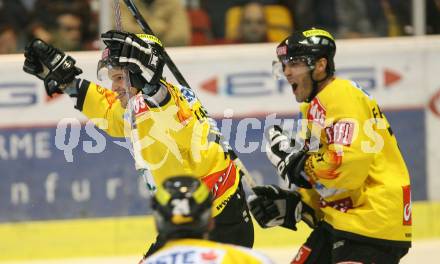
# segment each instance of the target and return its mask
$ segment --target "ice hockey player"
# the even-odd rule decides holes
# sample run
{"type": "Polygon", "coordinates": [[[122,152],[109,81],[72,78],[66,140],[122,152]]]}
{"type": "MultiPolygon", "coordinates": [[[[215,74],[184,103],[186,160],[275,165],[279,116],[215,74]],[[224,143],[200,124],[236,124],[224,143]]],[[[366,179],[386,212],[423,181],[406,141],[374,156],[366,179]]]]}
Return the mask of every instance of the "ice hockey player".
{"type": "Polygon", "coordinates": [[[184,264],[189,263],[232,264],[241,263],[253,264],[262,263],[273,263],[270,259],[248,248],[206,240],[208,232],[212,229],[215,224],[212,214],[212,195],[206,186],[194,177],[185,175],[169,178],[160,185],[152,201],[153,214],[158,232],[166,241],[165,245],[157,252],[140,262],[143,264],[164,263],[184,264]]]}
{"type": "MultiPolygon", "coordinates": [[[[200,102],[189,88],[175,85],[165,81],[162,75],[164,65],[163,48],[160,42],[155,36],[143,34],[135,34],[112,30],[100,35],[106,46],[102,59],[98,64],[98,70],[101,74],[106,69],[112,82],[112,90],[104,88],[90,81],[76,77],[83,72],[72,57],[38,39],[31,41],[25,49],[24,71],[43,79],[48,96],[57,93],[66,93],[77,101],[75,107],[92,120],[104,120],[96,124],[111,136],[131,138],[137,168],[146,178],[151,191],[155,191],[156,187],[169,177],[189,172],[193,173],[209,186],[213,194],[213,213],[216,220],[216,228],[210,232],[210,239],[220,242],[231,243],[248,247],[253,245],[253,227],[241,182],[241,171],[234,162],[228,147],[222,139],[217,128],[207,116],[200,102]],[[128,80],[132,85],[123,87],[128,80]],[[128,73],[128,78],[124,78],[124,71],[128,73]]],[[[159,236],[157,242],[150,247],[149,255],[162,245],[163,241],[159,236]]]]}
{"type": "Polygon", "coordinates": [[[312,207],[316,217],[306,217],[307,222],[314,228],[307,240],[300,249],[292,263],[398,263],[411,246],[411,199],[409,174],[395,138],[388,122],[374,99],[354,82],[335,77],[334,55],[337,50],[333,36],[325,30],[313,28],[293,33],[279,44],[276,51],[284,75],[291,86],[297,101],[301,103],[300,108],[301,117],[308,122],[298,131],[305,142],[298,140],[293,144],[280,127],[272,127],[266,133],[268,141],[267,155],[281,177],[294,187],[288,191],[276,186],[261,186],[253,188],[257,197],[251,197],[250,204],[251,211],[259,224],[264,227],[280,225],[292,229],[296,229],[296,224],[312,207]]]}

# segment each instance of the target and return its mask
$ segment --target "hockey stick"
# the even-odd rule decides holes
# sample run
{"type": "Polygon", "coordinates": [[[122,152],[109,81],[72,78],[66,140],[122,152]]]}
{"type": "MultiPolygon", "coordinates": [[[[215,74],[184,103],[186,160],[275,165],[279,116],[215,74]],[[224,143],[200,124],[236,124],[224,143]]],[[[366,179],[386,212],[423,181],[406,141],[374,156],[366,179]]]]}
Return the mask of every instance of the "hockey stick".
{"type": "MultiPolygon", "coordinates": [[[[143,179],[146,185],[147,190],[154,190],[154,186],[150,184],[149,178],[152,178],[151,173],[146,165],[142,162],[143,160],[141,154],[139,143],[139,136],[135,119],[134,115],[132,111],[128,111],[128,117],[130,121],[130,134],[131,146],[129,149],[135,162],[135,167],[137,172],[143,179]]],[[[119,0],[113,0],[114,18],[116,30],[122,30],[122,20],[120,7],[119,0]]],[[[131,86],[130,81],[129,74],[127,69],[123,69],[124,83],[125,90],[129,106],[128,109],[132,109],[132,104],[134,103],[130,98],[130,94],[129,90],[131,86]]]]}
{"type": "MultiPolygon", "coordinates": [[[[144,33],[155,36],[154,32],[152,30],[139,11],[135,5],[132,0],[124,0],[124,2],[135,19],[143,31],[144,33]]],[[[166,64],[178,82],[183,86],[190,88],[189,84],[188,83],[183,76],[168,54],[164,48],[163,48],[162,52],[163,54],[164,60],[166,64]]]]}
{"type": "MultiPolygon", "coordinates": [[[[120,7],[119,0],[114,0],[113,3],[114,14],[115,26],[117,30],[122,30],[122,23],[120,7]]],[[[128,71],[125,69],[123,69],[123,73],[124,77],[126,91],[127,97],[129,93],[127,89],[131,86],[130,81],[130,80],[128,77],[128,71]]]]}
{"type": "MultiPolygon", "coordinates": [[[[124,0],[124,2],[131,13],[144,33],[155,36],[154,32],[152,30],[135,5],[132,0],[124,0]]],[[[165,62],[171,72],[179,83],[181,85],[191,89],[188,83],[185,79],[164,48],[163,47],[162,51],[165,62]]],[[[245,181],[251,189],[257,185],[254,180],[251,176],[249,172],[241,161],[238,157],[233,151],[231,147],[229,150],[234,162],[241,170],[243,172],[245,181]]]]}
{"type": "MultiPolygon", "coordinates": [[[[135,5],[132,0],[123,0],[126,5],[133,16],[144,33],[155,36],[154,32],[152,30],[135,5]]],[[[236,165],[243,173],[243,177],[246,183],[250,189],[257,186],[256,182],[254,180],[249,172],[230,146],[228,146],[228,150],[232,160],[233,160],[236,165]]],[[[185,79],[164,48],[162,49],[164,60],[171,72],[179,83],[181,85],[191,89],[188,83],[185,79]]],[[[311,227],[314,225],[312,220],[309,219],[314,217],[304,214],[303,212],[302,217],[303,221],[307,223],[311,227]]]]}

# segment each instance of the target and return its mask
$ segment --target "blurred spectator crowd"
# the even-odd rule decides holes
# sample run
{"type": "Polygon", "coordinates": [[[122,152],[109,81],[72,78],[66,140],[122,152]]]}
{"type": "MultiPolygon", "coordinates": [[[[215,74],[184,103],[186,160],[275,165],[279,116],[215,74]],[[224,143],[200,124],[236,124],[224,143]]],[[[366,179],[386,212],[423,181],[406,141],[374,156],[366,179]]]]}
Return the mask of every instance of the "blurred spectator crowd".
{"type": "Polygon", "coordinates": [[[97,48],[95,43],[98,35],[98,10],[92,10],[94,1],[83,0],[0,0],[0,53],[7,53],[22,52],[27,41],[35,37],[54,44],[63,49],[72,51],[93,49],[97,48]]]}
{"type": "MultiPolygon", "coordinates": [[[[276,42],[280,41],[296,29],[301,29],[312,26],[323,27],[330,31],[338,38],[387,37],[412,35],[414,30],[412,24],[412,0],[134,0],[138,8],[153,29],[166,46],[210,45],[217,44],[276,42]]],[[[40,38],[66,51],[89,50],[99,49],[99,27],[102,4],[113,5],[113,0],[0,0],[0,54],[22,52],[26,42],[35,37],[40,38]]],[[[419,0],[426,1],[426,34],[440,34],[440,0],[419,0]]],[[[121,0],[122,26],[126,31],[138,33],[140,29],[121,0]]],[[[114,21],[113,12],[108,12],[109,21],[114,21]]]]}

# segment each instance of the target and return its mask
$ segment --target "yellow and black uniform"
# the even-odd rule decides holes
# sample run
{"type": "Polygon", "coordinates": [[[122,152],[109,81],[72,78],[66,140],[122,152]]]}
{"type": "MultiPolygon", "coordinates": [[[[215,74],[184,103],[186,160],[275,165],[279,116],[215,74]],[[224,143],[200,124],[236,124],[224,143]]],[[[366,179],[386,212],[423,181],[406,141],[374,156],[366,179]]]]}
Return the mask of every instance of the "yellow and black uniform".
{"type": "Polygon", "coordinates": [[[153,191],[166,179],[176,175],[189,174],[197,176],[213,191],[213,214],[216,218],[217,228],[210,234],[213,240],[251,247],[253,243],[253,227],[248,212],[244,194],[240,180],[240,170],[234,163],[223,146],[218,129],[212,123],[211,119],[206,117],[206,113],[201,104],[190,89],[183,87],[178,87],[162,80],[159,91],[151,97],[146,97],[139,93],[133,99],[132,114],[122,107],[120,101],[115,99],[117,94],[94,83],[83,80],[79,86],[77,103],[76,107],[92,120],[109,135],[115,137],[131,137],[136,140],[133,144],[135,155],[140,154],[140,160],[135,158],[137,166],[148,169],[152,176],[148,180],[148,184],[153,191]],[[131,129],[130,120],[134,120],[136,131],[131,129]],[[156,95],[162,96],[161,101],[153,101],[156,95]],[[99,123],[99,119],[107,121],[104,127],[99,123]]]}
{"type": "MultiPolygon", "coordinates": [[[[268,157],[277,168],[280,176],[301,187],[297,190],[306,204],[313,208],[320,221],[311,223],[314,229],[292,263],[397,263],[407,252],[411,244],[411,198],[410,177],[395,137],[388,122],[373,98],[354,82],[334,77],[335,67],[336,41],[329,31],[318,28],[310,28],[303,31],[295,31],[278,45],[276,51],[279,62],[274,64],[274,72],[287,78],[292,87],[298,102],[303,102],[300,106],[301,120],[301,136],[308,144],[300,151],[287,153],[281,144],[284,139],[275,129],[271,130],[273,139],[268,157]]],[[[266,224],[265,213],[259,213],[259,221],[266,224]]],[[[261,206],[256,202],[254,210],[258,215],[261,206]]],[[[310,220],[306,215],[302,212],[305,220],[310,220]]]]}
{"type": "Polygon", "coordinates": [[[302,118],[307,119],[308,129],[313,136],[319,137],[321,146],[315,151],[310,151],[304,169],[314,189],[302,189],[301,193],[305,202],[321,213],[325,222],[336,232],[349,236],[355,236],[359,235],[381,241],[385,244],[392,245],[410,246],[411,236],[411,214],[410,183],[409,174],[395,138],[388,122],[375,101],[352,81],[336,78],[320,91],[310,103],[302,103],[301,108],[302,118]]]}
{"type": "MultiPolygon", "coordinates": [[[[110,30],[100,35],[106,47],[98,64],[98,77],[108,75],[109,71],[124,68],[127,72],[132,88],[140,92],[130,99],[128,110],[124,109],[116,93],[88,81],[75,78],[83,71],[75,65],[75,60],[61,51],[39,39],[35,39],[27,45],[25,54],[24,71],[43,80],[47,94],[51,96],[55,93],[66,93],[77,99],[76,108],[81,111],[99,127],[107,132],[110,136],[130,138],[137,170],[145,177],[149,188],[153,191],[169,177],[190,174],[204,182],[212,192],[213,205],[212,214],[216,219],[216,227],[210,234],[210,238],[217,241],[253,247],[253,226],[248,210],[243,189],[240,182],[240,170],[231,158],[233,155],[228,144],[222,139],[213,119],[208,118],[199,101],[190,89],[176,86],[161,80],[166,54],[160,41],[153,35],[143,34],[137,35],[122,31],[110,30]]],[[[115,89],[121,88],[123,78],[111,83],[115,89]]],[[[157,244],[163,243],[159,236],[157,244]]]]}
{"type": "Polygon", "coordinates": [[[197,239],[180,239],[176,240],[172,240],[166,243],[163,248],[143,261],[142,264],[169,263],[179,264],[190,263],[230,264],[242,263],[245,264],[268,264],[273,263],[270,259],[250,249],[231,245],[223,244],[205,240],[197,239]]]}

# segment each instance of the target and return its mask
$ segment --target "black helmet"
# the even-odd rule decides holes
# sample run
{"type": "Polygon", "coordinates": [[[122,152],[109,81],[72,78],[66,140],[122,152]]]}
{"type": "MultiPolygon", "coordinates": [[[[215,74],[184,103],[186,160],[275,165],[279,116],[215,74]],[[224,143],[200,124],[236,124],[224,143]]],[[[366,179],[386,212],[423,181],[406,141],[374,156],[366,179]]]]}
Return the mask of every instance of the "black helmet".
{"type": "Polygon", "coordinates": [[[279,61],[283,63],[283,64],[293,60],[301,59],[305,61],[309,67],[313,67],[316,60],[323,58],[327,58],[328,64],[326,71],[329,76],[333,75],[335,70],[334,59],[336,51],[336,47],[334,38],[327,30],[313,28],[303,31],[297,31],[285,39],[278,45],[276,50],[279,61]]]}
{"type": "Polygon", "coordinates": [[[192,176],[177,176],[168,179],[159,186],[152,200],[152,207],[154,211],[154,216],[157,228],[160,235],[167,239],[172,238],[185,238],[192,237],[196,238],[201,237],[208,231],[210,219],[212,218],[211,208],[212,202],[212,198],[211,193],[207,186],[201,182],[196,178],[192,176]]]}

